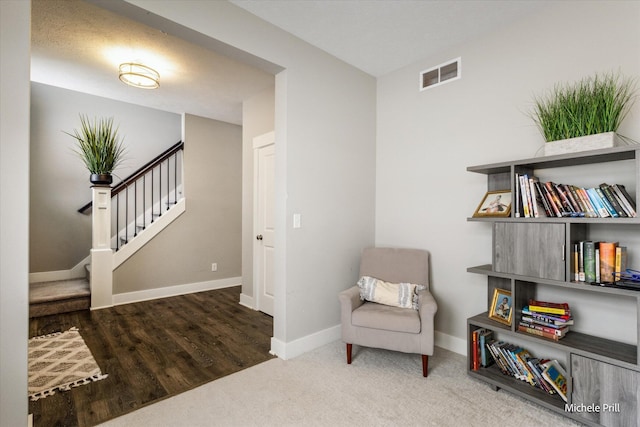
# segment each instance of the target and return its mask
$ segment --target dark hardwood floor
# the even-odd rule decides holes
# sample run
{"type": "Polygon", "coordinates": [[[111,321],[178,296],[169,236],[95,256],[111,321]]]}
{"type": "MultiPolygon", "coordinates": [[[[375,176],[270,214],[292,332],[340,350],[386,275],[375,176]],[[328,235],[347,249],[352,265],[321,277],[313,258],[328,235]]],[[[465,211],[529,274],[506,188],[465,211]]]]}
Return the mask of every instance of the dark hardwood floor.
{"type": "Polygon", "coordinates": [[[131,411],[273,358],[269,353],[274,320],[269,316],[239,305],[240,286],[120,306],[99,310],[74,312],[31,319],[29,337],[38,336],[77,327],[94,356],[103,373],[108,374],[108,378],[63,392],[29,403],[29,412],[33,414],[35,427],[71,426],[93,426],[131,411]]]}

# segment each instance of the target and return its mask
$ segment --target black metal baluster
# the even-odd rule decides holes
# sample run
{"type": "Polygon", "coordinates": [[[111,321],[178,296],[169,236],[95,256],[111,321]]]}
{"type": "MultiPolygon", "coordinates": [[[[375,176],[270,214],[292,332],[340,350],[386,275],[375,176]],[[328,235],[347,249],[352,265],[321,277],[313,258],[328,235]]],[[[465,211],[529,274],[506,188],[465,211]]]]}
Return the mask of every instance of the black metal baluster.
{"type": "Polygon", "coordinates": [[[161,205],[162,201],[161,191],[162,183],[162,162],[158,165],[159,171],[159,192],[158,190],[159,198],[159,212],[158,216],[160,217],[162,214],[162,209],[161,205]]]}
{"type": "Polygon", "coordinates": [[[142,230],[146,229],[146,174],[142,176],[143,186],[143,221],[142,230]]]}
{"type": "Polygon", "coordinates": [[[124,244],[128,243],[128,213],[129,197],[128,192],[129,186],[127,185],[125,189],[125,222],[124,226],[125,230],[125,237],[124,244]]]}
{"type": "Polygon", "coordinates": [[[116,234],[115,232],[116,238],[116,251],[118,251],[120,246],[119,243],[118,232],[119,234],[119,218],[120,214],[119,207],[119,200],[120,196],[118,193],[116,196],[116,234]]]}
{"type": "Polygon", "coordinates": [[[133,217],[134,221],[134,237],[138,236],[137,235],[137,185],[138,181],[137,179],[134,183],[134,213],[133,217]]]}
{"type": "Polygon", "coordinates": [[[178,153],[177,151],[174,155],[174,204],[177,204],[177,165],[178,153]]]}
{"type": "Polygon", "coordinates": [[[153,189],[154,185],[154,178],[155,166],[151,171],[151,214],[150,223],[154,223],[154,193],[153,189]]]}
{"type": "Polygon", "coordinates": [[[170,163],[168,158],[167,161],[167,189],[166,210],[169,210],[170,206],[170,163]]]}

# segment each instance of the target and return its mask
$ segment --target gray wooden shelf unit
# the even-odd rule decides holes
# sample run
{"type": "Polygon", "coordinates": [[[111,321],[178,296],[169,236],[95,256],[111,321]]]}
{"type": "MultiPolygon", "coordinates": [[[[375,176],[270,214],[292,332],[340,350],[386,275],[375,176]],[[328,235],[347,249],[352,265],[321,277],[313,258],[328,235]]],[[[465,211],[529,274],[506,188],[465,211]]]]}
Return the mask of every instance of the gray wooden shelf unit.
{"type": "MultiPolygon", "coordinates": [[[[640,321],[640,291],[608,287],[595,286],[573,281],[571,249],[574,243],[590,238],[592,225],[600,227],[626,227],[640,225],[640,218],[516,218],[512,217],[494,217],[468,218],[468,221],[491,223],[493,230],[492,258],[492,263],[468,268],[468,272],[487,276],[487,308],[491,305],[494,289],[506,289],[512,293],[513,307],[513,319],[510,327],[488,318],[488,311],[467,319],[468,363],[468,374],[491,385],[495,390],[504,389],[558,413],[590,426],[640,426],[640,357],[638,349],[639,335],[632,345],[605,337],[571,330],[563,339],[556,341],[518,331],[518,322],[522,316],[521,309],[531,299],[535,299],[538,286],[551,287],[557,292],[586,293],[600,297],[614,297],[632,301],[636,306],[635,327],[640,321]],[[565,403],[558,395],[550,395],[521,381],[501,373],[495,365],[474,371],[472,367],[472,332],[480,327],[494,331],[494,335],[507,342],[511,339],[523,346],[531,345],[541,358],[545,349],[555,354],[562,354],[565,359],[561,362],[568,374],[568,404],[600,405],[600,411],[567,411],[565,403]],[[616,402],[620,406],[603,409],[616,402]]],[[[640,145],[630,145],[613,148],[468,167],[468,171],[487,175],[487,191],[515,189],[515,174],[537,175],[540,170],[552,170],[588,165],[598,166],[605,163],[626,161],[627,168],[631,162],[633,182],[616,182],[634,189],[631,196],[640,201],[640,145]]],[[[628,249],[640,253],[640,246],[628,249]]],[[[572,305],[572,311],[581,309],[572,305]]],[[[636,336],[640,334],[638,324],[636,336]]]]}

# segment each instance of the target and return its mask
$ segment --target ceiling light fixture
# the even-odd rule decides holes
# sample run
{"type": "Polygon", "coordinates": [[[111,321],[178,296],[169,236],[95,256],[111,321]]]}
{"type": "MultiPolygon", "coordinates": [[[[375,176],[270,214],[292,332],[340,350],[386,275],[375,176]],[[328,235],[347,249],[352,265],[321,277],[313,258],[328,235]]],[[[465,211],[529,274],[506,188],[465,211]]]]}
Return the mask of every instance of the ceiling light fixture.
{"type": "Polygon", "coordinates": [[[126,84],[136,87],[146,89],[154,89],[159,87],[159,73],[151,68],[138,63],[124,63],[119,65],[119,79],[126,84]]]}

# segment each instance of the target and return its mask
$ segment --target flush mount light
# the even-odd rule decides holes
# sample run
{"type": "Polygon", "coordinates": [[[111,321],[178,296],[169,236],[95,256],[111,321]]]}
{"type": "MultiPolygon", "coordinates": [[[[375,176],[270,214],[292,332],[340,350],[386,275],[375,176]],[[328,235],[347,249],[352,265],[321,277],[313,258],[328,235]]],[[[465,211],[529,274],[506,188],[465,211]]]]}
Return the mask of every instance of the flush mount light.
{"type": "Polygon", "coordinates": [[[146,89],[154,89],[159,87],[159,73],[151,68],[137,63],[124,63],[119,66],[119,79],[126,84],[136,87],[146,89]]]}

